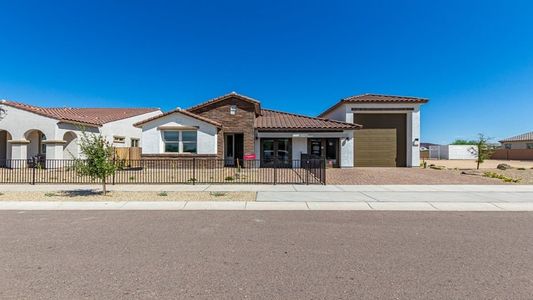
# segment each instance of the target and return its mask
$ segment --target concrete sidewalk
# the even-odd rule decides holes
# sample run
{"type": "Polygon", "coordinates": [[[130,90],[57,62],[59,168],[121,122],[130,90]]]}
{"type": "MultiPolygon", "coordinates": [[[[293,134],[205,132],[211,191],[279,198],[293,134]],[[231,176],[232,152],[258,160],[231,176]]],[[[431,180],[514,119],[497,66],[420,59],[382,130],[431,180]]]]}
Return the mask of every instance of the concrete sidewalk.
{"type": "MultiPolygon", "coordinates": [[[[107,202],[59,201],[0,201],[0,210],[82,210],[86,209],[149,210],[386,210],[461,211],[533,211],[533,185],[367,185],[329,185],[325,186],[303,185],[117,185],[108,187],[110,191],[149,192],[168,191],[207,192],[211,191],[232,192],[248,191],[256,192],[256,202],[232,201],[149,201],[111,201],[107,202]]],[[[2,185],[2,192],[24,192],[33,191],[42,192],[53,191],[94,190],[100,187],[95,185],[2,185]]]]}

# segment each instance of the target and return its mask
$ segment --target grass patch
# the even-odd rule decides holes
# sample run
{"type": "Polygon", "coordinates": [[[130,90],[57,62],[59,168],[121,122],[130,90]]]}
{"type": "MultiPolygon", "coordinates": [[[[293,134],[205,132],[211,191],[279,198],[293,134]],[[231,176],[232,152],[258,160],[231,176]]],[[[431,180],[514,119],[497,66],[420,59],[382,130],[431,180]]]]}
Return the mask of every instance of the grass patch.
{"type": "Polygon", "coordinates": [[[223,192],[210,192],[210,195],[216,197],[221,197],[227,195],[227,193],[223,192]]]}
{"type": "Polygon", "coordinates": [[[233,181],[234,179],[235,178],[231,176],[227,176],[226,178],[225,176],[225,181],[233,181]]]}
{"type": "Polygon", "coordinates": [[[169,196],[167,195],[169,194],[165,191],[161,191],[163,192],[160,192],[156,195],[163,197],[169,196]]]}
{"type": "Polygon", "coordinates": [[[500,179],[508,183],[517,183],[521,181],[521,179],[516,179],[500,174],[493,172],[485,172],[483,176],[486,177],[500,179]]]}

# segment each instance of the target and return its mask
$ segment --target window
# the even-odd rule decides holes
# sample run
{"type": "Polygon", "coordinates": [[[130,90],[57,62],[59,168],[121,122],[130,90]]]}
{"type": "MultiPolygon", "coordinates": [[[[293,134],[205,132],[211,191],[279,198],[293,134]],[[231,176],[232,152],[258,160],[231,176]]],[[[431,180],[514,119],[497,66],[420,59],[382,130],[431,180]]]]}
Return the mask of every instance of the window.
{"type": "Polygon", "coordinates": [[[526,146],[527,149],[533,149],[533,143],[527,143],[526,146]]]}
{"type": "Polygon", "coordinates": [[[165,152],[178,153],[197,153],[197,131],[163,131],[163,138],[165,146],[164,145],[165,152]]]}
{"type": "Polygon", "coordinates": [[[131,147],[139,147],[139,139],[135,138],[131,138],[131,147]]]}
{"type": "Polygon", "coordinates": [[[511,144],[504,144],[504,148],[507,149],[511,149],[512,148],[511,144]]]}
{"type": "Polygon", "coordinates": [[[230,108],[230,113],[231,115],[235,115],[237,110],[237,106],[235,105],[231,105],[230,108]]]}
{"type": "Polygon", "coordinates": [[[45,141],[46,141],[46,137],[45,134],[40,134],[39,144],[40,146],[40,153],[38,154],[46,154],[46,144],[42,142],[45,141]]]}
{"type": "Polygon", "coordinates": [[[113,143],[121,143],[121,144],[125,143],[125,137],[123,136],[113,136],[113,143]]]}

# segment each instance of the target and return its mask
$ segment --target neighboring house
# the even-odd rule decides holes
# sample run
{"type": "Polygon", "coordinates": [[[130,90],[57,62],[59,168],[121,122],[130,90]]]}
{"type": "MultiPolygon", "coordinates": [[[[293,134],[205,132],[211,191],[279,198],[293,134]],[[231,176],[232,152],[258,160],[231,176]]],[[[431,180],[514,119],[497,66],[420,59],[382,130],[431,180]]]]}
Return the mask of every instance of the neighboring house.
{"type": "Polygon", "coordinates": [[[519,135],[501,140],[500,143],[502,144],[502,148],[510,150],[513,149],[533,149],[533,131],[531,132],[530,132],[519,135]]]}
{"type": "Polygon", "coordinates": [[[318,116],[320,117],[362,125],[362,129],[355,132],[354,139],[354,154],[355,166],[366,167],[380,166],[385,167],[418,167],[420,163],[420,106],[429,100],[421,98],[371,94],[364,94],[343,99],[318,116]]]}
{"type": "Polygon", "coordinates": [[[231,93],[207,101],[186,110],[177,109],[134,124],[142,129],[143,151],[143,157],[214,157],[225,160],[229,165],[246,158],[260,160],[263,166],[270,166],[276,161],[282,164],[309,158],[325,158],[331,166],[353,167],[353,132],[361,125],[276,111],[262,108],[258,100],[235,93],[231,93]]]}
{"type": "Polygon", "coordinates": [[[79,139],[83,131],[102,134],[109,142],[118,147],[141,146],[141,130],[132,124],[161,113],[160,109],[148,108],[45,108],[1,99],[0,106],[5,112],[0,120],[0,161],[8,159],[29,159],[33,157],[39,157],[49,159],[67,159],[78,158],[80,154],[79,147],[79,139]]]}

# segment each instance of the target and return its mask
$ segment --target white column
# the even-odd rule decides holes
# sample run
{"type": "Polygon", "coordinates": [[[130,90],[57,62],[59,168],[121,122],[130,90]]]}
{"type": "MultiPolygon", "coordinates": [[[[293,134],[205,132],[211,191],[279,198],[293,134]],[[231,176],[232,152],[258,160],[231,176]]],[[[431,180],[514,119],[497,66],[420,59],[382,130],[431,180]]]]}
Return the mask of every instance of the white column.
{"type": "Polygon", "coordinates": [[[408,142],[407,140],[408,150],[407,165],[410,167],[420,167],[420,112],[417,108],[416,110],[408,114],[408,142]],[[409,124],[411,128],[409,129],[409,124]]]}
{"type": "Polygon", "coordinates": [[[8,163],[8,167],[15,168],[22,168],[26,167],[27,163],[27,150],[29,141],[25,140],[9,140],[7,146],[7,152],[10,156],[11,161],[8,163]]]}
{"type": "Polygon", "coordinates": [[[340,140],[340,167],[343,168],[349,168],[354,167],[354,139],[353,135],[354,131],[351,131],[351,135],[347,137],[341,137],[340,140]]]}
{"type": "Polygon", "coordinates": [[[62,162],[63,156],[63,146],[65,142],[66,141],[60,140],[47,140],[42,143],[46,145],[46,168],[58,168],[63,166],[62,162]]]}

